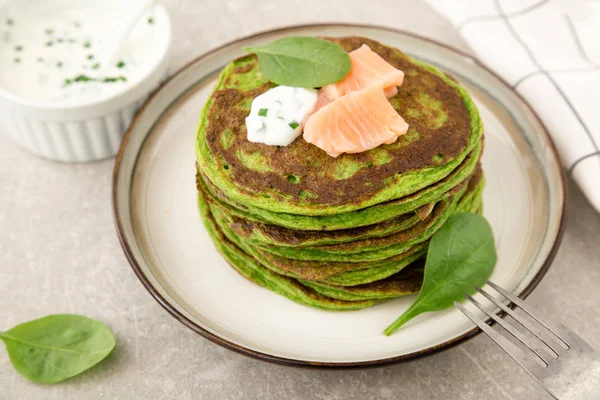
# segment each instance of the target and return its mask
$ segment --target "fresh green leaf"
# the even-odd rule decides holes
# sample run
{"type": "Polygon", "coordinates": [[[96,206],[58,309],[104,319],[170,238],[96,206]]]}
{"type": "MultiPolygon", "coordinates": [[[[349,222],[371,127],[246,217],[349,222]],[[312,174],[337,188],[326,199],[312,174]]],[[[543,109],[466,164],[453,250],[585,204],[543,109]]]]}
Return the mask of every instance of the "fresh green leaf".
{"type": "Polygon", "coordinates": [[[293,129],[295,129],[300,125],[296,122],[291,122],[293,123],[289,123],[289,126],[293,129]]]}
{"type": "Polygon", "coordinates": [[[52,315],[39,319],[21,324],[5,332],[0,332],[0,338],[5,344],[11,361],[15,369],[27,378],[38,383],[51,384],[63,381],[81,373],[102,361],[113,351],[116,341],[109,328],[100,322],[86,317],[75,315],[62,314],[52,315]]]}
{"type": "Polygon", "coordinates": [[[463,301],[465,293],[473,294],[476,286],[482,286],[492,273],[496,262],[496,252],[492,229],[484,217],[471,213],[461,213],[451,217],[431,239],[426,260],[423,285],[416,300],[409,309],[388,327],[384,332],[388,336],[414,317],[424,312],[437,311],[451,307],[455,301],[463,301]]]}
{"type": "Polygon", "coordinates": [[[297,36],[283,38],[270,43],[263,47],[245,48],[245,51],[257,54],[261,71],[267,79],[277,84],[297,87],[314,88],[337,82],[346,76],[351,68],[351,61],[349,55],[337,44],[313,37],[297,36]]]}
{"type": "Polygon", "coordinates": [[[258,112],[258,116],[266,116],[268,112],[268,109],[266,108],[260,108],[258,112]]]}

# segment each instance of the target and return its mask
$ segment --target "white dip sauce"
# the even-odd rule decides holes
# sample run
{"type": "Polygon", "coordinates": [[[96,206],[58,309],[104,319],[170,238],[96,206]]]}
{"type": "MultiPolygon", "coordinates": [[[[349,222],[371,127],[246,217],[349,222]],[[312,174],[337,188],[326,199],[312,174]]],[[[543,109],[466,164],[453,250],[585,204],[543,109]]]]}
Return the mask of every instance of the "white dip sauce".
{"type": "Polygon", "coordinates": [[[0,87],[26,100],[59,105],[80,105],[101,100],[123,91],[139,82],[154,68],[161,55],[158,21],[150,14],[142,18],[133,30],[113,63],[108,65],[103,55],[112,38],[111,34],[121,17],[111,2],[73,1],[39,1],[27,2],[17,0],[2,8],[0,14],[0,87]]]}
{"type": "Polygon", "coordinates": [[[292,143],[302,132],[302,123],[313,108],[318,98],[317,90],[297,87],[277,86],[256,97],[252,102],[250,114],[246,117],[247,137],[250,142],[259,143],[275,146],[286,146],[292,143]]]}

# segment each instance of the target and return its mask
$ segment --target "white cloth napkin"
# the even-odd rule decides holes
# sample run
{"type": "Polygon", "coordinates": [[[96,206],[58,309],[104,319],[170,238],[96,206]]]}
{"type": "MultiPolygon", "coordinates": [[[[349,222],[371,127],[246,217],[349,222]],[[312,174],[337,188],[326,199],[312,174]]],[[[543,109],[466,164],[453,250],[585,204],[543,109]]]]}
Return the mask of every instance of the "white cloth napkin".
{"type": "Polygon", "coordinates": [[[426,0],[430,6],[449,19],[472,49],[477,57],[509,82],[515,90],[525,97],[545,123],[557,146],[563,165],[573,177],[594,207],[600,212],[600,1],[587,0],[426,0]]]}

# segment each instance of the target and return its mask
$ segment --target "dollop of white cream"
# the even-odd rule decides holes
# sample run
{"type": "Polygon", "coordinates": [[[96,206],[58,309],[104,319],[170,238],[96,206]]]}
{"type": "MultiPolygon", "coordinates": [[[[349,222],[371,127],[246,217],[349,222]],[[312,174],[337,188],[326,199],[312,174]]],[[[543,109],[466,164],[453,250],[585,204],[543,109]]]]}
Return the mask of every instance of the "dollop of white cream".
{"type": "Polygon", "coordinates": [[[257,97],[252,102],[250,114],[246,119],[247,137],[250,142],[276,146],[286,146],[292,143],[302,132],[302,122],[315,105],[318,97],[316,90],[297,87],[277,86],[257,97]]]}

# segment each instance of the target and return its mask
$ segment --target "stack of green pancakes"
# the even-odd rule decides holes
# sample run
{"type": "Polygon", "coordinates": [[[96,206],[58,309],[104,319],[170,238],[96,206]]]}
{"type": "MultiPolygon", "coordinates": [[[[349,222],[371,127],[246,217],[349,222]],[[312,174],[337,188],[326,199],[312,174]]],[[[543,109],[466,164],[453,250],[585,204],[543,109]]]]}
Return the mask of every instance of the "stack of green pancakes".
{"type": "Polygon", "coordinates": [[[199,207],[206,227],[216,246],[231,266],[248,279],[301,304],[331,310],[348,310],[364,308],[384,300],[418,292],[422,283],[424,262],[430,238],[450,216],[460,212],[481,212],[484,181],[479,162],[483,145],[483,127],[477,110],[468,93],[450,77],[430,66],[410,58],[397,50],[364,37],[328,38],[350,52],[365,43],[392,65],[406,73],[404,82],[390,102],[410,126],[409,131],[394,143],[356,154],[343,154],[335,159],[300,137],[286,148],[248,142],[245,121],[253,99],[274,86],[261,74],[256,56],[250,55],[234,60],[222,72],[215,90],[204,108],[196,141],[199,199],[199,207]]]}

